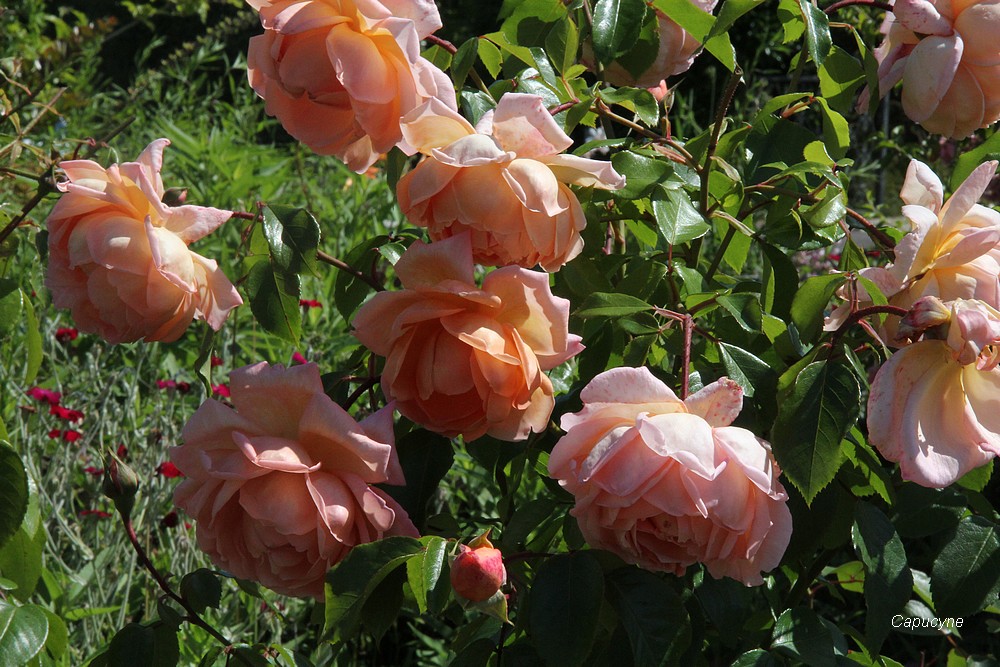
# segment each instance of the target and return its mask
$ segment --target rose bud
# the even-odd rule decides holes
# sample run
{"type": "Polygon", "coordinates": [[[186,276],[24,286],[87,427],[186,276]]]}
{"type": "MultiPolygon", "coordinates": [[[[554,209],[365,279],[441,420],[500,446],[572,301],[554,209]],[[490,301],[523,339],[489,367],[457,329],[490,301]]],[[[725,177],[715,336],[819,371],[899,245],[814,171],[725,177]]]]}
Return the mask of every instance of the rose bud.
{"type": "Polygon", "coordinates": [[[473,602],[482,602],[492,597],[506,580],[506,573],[503,563],[502,553],[491,544],[486,537],[482,536],[473,541],[471,546],[461,545],[461,552],[451,565],[450,580],[455,593],[460,597],[473,602]]]}
{"type": "Polygon", "coordinates": [[[135,497],[139,483],[138,477],[132,469],[113,453],[109,452],[109,456],[105,465],[105,472],[102,487],[102,493],[114,502],[116,508],[124,518],[128,518],[134,505],[135,497]]]}

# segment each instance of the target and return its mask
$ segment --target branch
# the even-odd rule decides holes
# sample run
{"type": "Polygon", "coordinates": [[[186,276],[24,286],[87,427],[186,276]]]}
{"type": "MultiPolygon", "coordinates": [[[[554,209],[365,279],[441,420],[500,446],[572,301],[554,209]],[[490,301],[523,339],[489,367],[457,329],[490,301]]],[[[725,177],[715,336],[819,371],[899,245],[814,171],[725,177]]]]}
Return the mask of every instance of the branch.
{"type": "Polygon", "coordinates": [[[368,276],[350,266],[341,260],[325,253],[321,251],[317,251],[316,257],[319,260],[349,274],[367,284],[377,291],[384,291],[384,287],[368,276]]]}
{"type": "Polygon", "coordinates": [[[823,9],[824,13],[828,15],[844,7],[853,6],[870,6],[890,12],[893,11],[893,5],[888,3],[877,0],[841,0],[823,9]]]}
{"type": "Polygon", "coordinates": [[[894,249],[896,244],[894,240],[859,213],[851,208],[846,208],[846,214],[861,225],[871,238],[884,247],[888,249],[894,249]]]}

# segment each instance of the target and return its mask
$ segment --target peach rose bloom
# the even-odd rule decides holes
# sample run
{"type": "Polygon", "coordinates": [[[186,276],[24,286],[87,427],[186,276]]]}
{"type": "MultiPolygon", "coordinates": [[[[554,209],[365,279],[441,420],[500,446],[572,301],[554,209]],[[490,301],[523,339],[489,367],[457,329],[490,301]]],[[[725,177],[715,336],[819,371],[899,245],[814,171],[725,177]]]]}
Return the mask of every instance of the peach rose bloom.
{"type": "MultiPolygon", "coordinates": [[[[1000,0],[897,0],[880,28],[886,39],[874,52],[879,63],[879,98],[884,97],[895,84],[903,81],[902,101],[904,113],[930,132],[957,139],[966,137],[1000,119],[1000,52],[996,45],[996,36],[1000,30],[1000,0]]],[[[870,95],[866,88],[859,102],[860,108],[867,108],[870,95]]]]}
{"type": "Polygon", "coordinates": [[[584,537],[591,546],[607,550],[644,569],[665,571],[680,575],[694,562],[702,562],[714,578],[730,577],[751,586],[763,583],[761,574],[778,566],[791,537],[792,519],[769,444],[745,429],[730,426],[742,408],[742,390],[734,381],[723,377],[682,401],[647,369],[622,367],[599,374],[581,391],[582,411],[563,416],[561,425],[567,432],[554,446],[548,464],[549,473],[577,499],[571,514],[576,517],[584,537]]]}
{"type": "Polygon", "coordinates": [[[174,502],[197,521],[197,544],[217,566],[238,577],[254,580],[282,594],[323,599],[324,574],[355,546],[393,535],[418,536],[405,511],[375,484],[405,485],[394,442],[391,404],[358,423],[325,394],[317,365],[310,363],[286,368],[262,362],[230,372],[231,399],[235,410],[212,398],[204,402],[182,429],[183,445],[169,449],[171,460],[187,478],[175,489],[174,502]]]}
{"type": "Polygon", "coordinates": [[[986,463],[1000,452],[1000,351],[1000,312],[979,300],[955,300],[946,304],[933,297],[926,297],[916,303],[903,322],[918,332],[926,330],[924,338],[897,351],[879,370],[871,386],[867,419],[870,441],[886,459],[899,463],[902,477],[925,487],[940,488],[949,485],[971,470],[986,463]]]}
{"type": "Polygon", "coordinates": [[[49,259],[45,283],[57,308],[70,308],[78,329],[99,335],[113,344],[138,340],[170,342],[179,339],[194,318],[204,319],[214,329],[220,329],[230,310],[243,303],[241,297],[215,262],[189,250],[188,245],[213,231],[232,216],[230,211],[190,205],[170,207],[161,202],[165,192],[160,174],[163,150],[171,142],[159,138],[148,146],[136,161],[112,165],[107,169],[90,160],[63,161],[59,165],[69,180],[56,186],[64,193],[47,218],[49,259]]]}
{"type": "MultiPolygon", "coordinates": [[[[654,7],[653,9],[656,15],[659,46],[655,59],[646,70],[638,75],[631,74],[618,62],[611,63],[604,71],[604,78],[614,85],[646,88],[659,100],[663,99],[668,90],[665,79],[685,72],[690,68],[701,49],[702,44],[664,13],[654,7]]],[[[719,0],[691,0],[694,5],[705,12],[711,14],[719,0]]]]}
{"type": "MultiPolygon", "coordinates": [[[[904,203],[902,212],[912,225],[911,231],[895,246],[895,262],[885,267],[873,267],[862,270],[860,274],[876,283],[892,305],[908,309],[923,296],[935,296],[945,301],[957,299],[979,299],[996,308],[1000,308],[1000,213],[977,203],[991,181],[998,165],[997,161],[986,162],[975,169],[948,200],[944,200],[942,183],[927,165],[913,159],[909,166],[900,195],[904,203]]],[[[885,331],[888,343],[898,345],[895,328],[899,318],[891,317],[886,319],[885,331]]],[[[848,306],[841,306],[831,316],[826,328],[836,328],[848,313],[848,306]]],[[[859,306],[871,305],[870,295],[859,285],[858,296],[859,306]]],[[[842,298],[849,296],[843,287],[839,293],[842,298]]]]}
{"type": "MultiPolygon", "coordinates": [[[[247,0],[259,13],[265,33],[250,40],[248,56],[248,79],[255,92],[265,100],[266,113],[276,116],[289,133],[318,154],[338,156],[355,172],[364,173],[379,157],[401,141],[399,118],[431,97],[439,99],[446,108],[456,109],[453,82],[441,71],[420,55],[420,40],[442,26],[434,0],[247,0]]],[[[413,153],[404,143],[401,149],[413,153]]]]}
{"type": "Polygon", "coordinates": [[[394,266],[404,290],[378,293],[358,310],[353,322],[357,339],[376,354],[387,357],[380,384],[387,399],[395,401],[399,412],[416,423],[448,437],[463,436],[468,442],[486,434],[507,441],[521,440],[546,428],[554,405],[552,384],[545,373],[583,350],[579,337],[568,333],[569,301],[551,295],[547,274],[510,266],[487,274],[481,288],[475,286],[469,234],[465,234],[428,245],[417,240],[394,266]]]}
{"type": "Polygon", "coordinates": [[[475,128],[463,118],[434,99],[402,118],[402,131],[407,142],[427,157],[400,180],[396,188],[401,210],[413,224],[426,228],[432,240],[439,240],[470,231],[475,262],[495,266],[514,264],[529,268],[539,264],[547,271],[555,271],[579,254],[584,244],[579,234],[587,224],[583,209],[568,184],[614,190],[623,187],[626,181],[609,163],[560,153],[573,143],[552,118],[538,95],[506,93],[494,111],[486,113],[475,128]]]}

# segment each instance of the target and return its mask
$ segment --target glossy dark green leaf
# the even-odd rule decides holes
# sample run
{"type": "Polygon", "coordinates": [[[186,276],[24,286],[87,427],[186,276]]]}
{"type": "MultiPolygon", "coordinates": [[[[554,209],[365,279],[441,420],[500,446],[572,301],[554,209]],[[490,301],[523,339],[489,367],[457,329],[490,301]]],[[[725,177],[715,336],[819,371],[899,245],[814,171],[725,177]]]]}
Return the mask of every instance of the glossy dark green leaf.
{"type": "Polygon", "coordinates": [[[598,625],[605,584],[601,567],[593,554],[585,551],[573,554],[555,556],[548,559],[539,567],[532,586],[528,612],[528,633],[535,647],[549,667],[574,667],[585,664],[593,644],[598,625]]]}
{"type": "MultiPolygon", "coordinates": [[[[345,271],[338,271],[335,284],[334,295],[334,303],[345,321],[349,321],[359,306],[372,291],[372,287],[364,281],[345,271]]],[[[366,275],[370,273],[379,256],[377,248],[391,241],[389,236],[381,235],[363,241],[350,250],[342,259],[349,266],[366,275]]]]}
{"type": "Polygon", "coordinates": [[[723,31],[712,34],[716,18],[688,0],[653,0],[652,6],[664,13],[689,33],[698,41],[704,44],[705,50],[712,54],[728,69],[732,71],[735,65],[735,55],[728,34],[723,31]]]}
{"type": "Polygon", "coordinates": [[[837,653],[847,653],[843,634],[831,623],[826,623],[812,610],[799,607],[784,611],[774,625],[771,648],[775,651],[792,657],[811,667],[833,667],[837,664],[837,653]]]}
{"type": "Polygon", "coordinates": [[[635,88],[622,87],[615,90],[609,90],[601,91],[600,98],[609,104],[618,104],[634,112],[642,122],[655,128],[659,120],[659,104],[648,90],[635,88]]]}
{"type": "Polygon", "coordinates": [[[423,545],[417,539],[406,537],[391,537],[354,547],[346,558],[332,568],[326,575],[325,598],[325,632],[333,635],[336,640],[351,636],[356,632],[361,619],[362,608],[369,597],[387,575],[423,549],[423,545]]]}
{"type": "Polygon", "coordinates": [[[308,273],[319,276],[316,252],[320,239],[320,227],[315,218],[306,209],[272,205],[264,208],[262,225],[265,237],[268,243],[273,265],[283,271],[297,274],[308,273]]]}
{"type": "Polygon", "coordinates": [[[679,597],[661,577],[647,571],[631,567],[617,568],[607,575],[605,580],[610,600],[616,611],[629,639],[635,667],[653,667],[675,664],[691,642],[691,630],[687,611],[679,597]]]}
{"type": "Polygon", "coordinates": [[[878,653],[892,628],[891,618],[901,611],[910,597],[913,581],[903,543],[889,519],[875,506],[865,502],[859,502],[855,510],[855,520],[852,533],[855,549],[865,566],[864,594],[868,613],[865,619],[866,644],[873,653],[878,653]]]}
{"type": "Polygon", "coordinates": [[[218,577],[214,572],[205,568],[200,568],[187,574],[181,579],[180,588],[180,594],[191,606],[199,614],[208,608],[218,609],[221,601],[222,587],[218,577]]]}
{"type": "Polygon", "coordinates": [[[781,667],[781,663],[770,653],[761,649],[755,649],[741,655],[732,663],[730,667],[781,667]]]}
{"type": "Polygon", "coordinates": [[[299,305],[300,291],[299,277],[275,266],[269,261],[259,261],[251,268],[246,284],[251,310],[259,324],[267,331],[287,340],[297,343],[301,334],[301,309],[299,305]]]}
{"type": "Polygon", "coordinates": [[[584,300],[576,314],[581,317],[586,318],[602,317],[609,318],[619,317],[652,310],[652,306],[644,301],[628,294],[606,293],[593,293],[584,300]]]}
{"type": "Polygon", "coordinates": [[[657,225],[665,243],[669,246],[681,244],[704,236],[711,228],[699,211],[694,206],[685,190],[657,188],[654,192],[652,198],[652,206],[657,225]]]}
{"type": "Polygon", "coordinates": [[[821,66],[824,62],[832,47],[832,39],[830,34],[828,17],[823,11],[809,0],[798,0],[801,13],[804,23],[807,48],[812,59],[817,67],[821,66]]]}
{"type": "Polygon", "coordinates": [[[415,429],[398,440],[396,448],[407,484],[401,486],[385,485],[384,490],[396,500],[406,511],[416,526],[422,530],[426,519],[428,502],[437,493],[441,480],[452,466],[454,458],[454,449],[447,438],[422,429],[415,429]]]}
{"type": "Polygon", "coordinates": [[[808,365],[798,374],[791,392],[779,402],[778,414],[772,430],[773,452],[785,475],[799,490],[808,504],[835,476],[843,461],[840,443],[860,415],[860,386],[852,371],[845,365],[828,361],[817,361],[808,365]]]}
{"type": "Polygon", "coordinates": [[[842,273],[808,277],[796,293],[792,302],[790,310],[791,319],[797,327],[803,341],[814,341],[822,328],[825,311],[838,287],[846,281],[846,277],[842,273]]]}
{"type": "Polygon", "coordinates": [[[48,619],[43,609],[34,605],[17,606],[0,599],[0,667],[22,667],[41,651],[45,644],[49,633],[48,619]]]}
{"type": "Polygon", "coordinates": [[[438,583],[444,567],[448,545],[447,541],[442,538],[434,536],[429,536],[419,539],[423,544],[423,550],[406,562],[407,577],[412,591],[421,613],[425,613],[430,609],[437,611],[432,603],[431,595],[438,583]]]}
{"type": "Polygon", "coordinates": [[[726,370],[727,375],[741,386],[746,397],[753,397],[757,390],[774,391],[777,381],[777,375],[766,362],[749,352],[738,347],[720,342],[719,346],[720,358],[726,370]]]}
{"type": "Polygon", "coordinates": [[[866,74],[861,62],[856,58],[840,47],[834,46],[818,70],[821,93],[831,108],[841,113],[848,113],[853,110],[857,90],[866,83],[866,74]]]}
{"type": "Polygon", "coordinates": [[[0,440],[0,478],[3,482],[0,486],[0,547],[4,546],[21,525],[28,507],[29,490],[28,485],[27,473],[21,458],[10,443],[0,440]]]}
{"type": "Polygon", "coordinates": [[[597,0],[593,10],[593,25],[592,34],[594,53],[600,62],[608,64],[617,56],[624,53],[633,46],[639,35],[646,9],[645,3],[641,0],[597,0]]]}
{"type": "Polygon", "coordinates": [[[931,591],[938,616],[957,618],[971,616],[987,606],[996,602],[1000,591],[1000,541],[997,524],[983,517],[971,516],[962,519],[957,526],[934,563],[931,575],[931,591]]]}
{"type": "Polygon", "coordinates": [[[656,185],[670,176],[674,171],[669,161],[652,157],[629,151],[624,151],[613,154],[612,164],[617,172],[626,177],[626,185],[622,190],[616,191],[618,195],[625,199],[636,199],[643,196],[656,185]]]}
{"type": "Polygon", "coordinates": [[[386,575],[375,587],[362,605],[360,617],[365,629],[374,636],[376,641],[380,641],[387,631],[397,619],[405,598],[403,588],[407,575],[405,568],[393,568],[386,575]]]}
{"type": "Polygon", "coordinates": [[[469,73],[475,64],[478,57],[479,40],[475,36],[464,42],[458,49],[452,60],[451,67],[451,75],[457,89],[462,88],[469,73]]]}

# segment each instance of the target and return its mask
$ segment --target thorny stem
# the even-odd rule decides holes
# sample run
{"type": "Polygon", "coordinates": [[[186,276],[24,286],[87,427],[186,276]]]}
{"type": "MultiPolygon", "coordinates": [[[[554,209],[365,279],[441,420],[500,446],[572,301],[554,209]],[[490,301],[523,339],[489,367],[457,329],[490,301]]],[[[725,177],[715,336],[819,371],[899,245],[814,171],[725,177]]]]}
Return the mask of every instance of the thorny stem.
{"type": "Polygon", "coordinates": [[[835,345],[837,342],[851,326],[860,322],[865,318],[871,315],[884,313],[902,317],[906,315],[909,310],[897,306],[887,305],[873,305],[853,311],[849,315],[845,321],[832,334],[830,342],[831,346],[835,345]]]}
{"type": "Polygon", "coordinates": [[[425,39],[429,42],[442,48],[453,55],[457,53],[457,47],[451,42],[435,35],[428,35],[425,39]]]}
{"type": "Polygon", "coordinates": [[[846,208],[847,215],[859,223],[870,237],[884,247],[888,249],[895,249],[895,241],[884,232],[876,227],[875,225],[859,213],[851,208],[846,208]]]}
{"type": "Polygon", "coordinates": [[[377,291],[384,291],[384,287],[369,276],[355,269],[339,259],[318,250],[316,256],[319,260],[351,275],[367,284],[377,291]]]}
{"type": "Polygon", "coordinates": [[[829,15],[838,10],[844,7],[853,6],[870,6],[887,11],[893,11],[893,5],[888,3],[877,0],[841,0],[829,6],[823,10],[825,14],[829,15]]]}
{"type": "Polygon", "coordinates": [[[743,71],[738,65],[733,71],[717,110],[710,141],[706,154],[704,164],[701,170],[701,212],[706,215],[709,207],[708,201],[709,197],[709,178],[712,166],[712,160],[716,151],[726,115],[737,88],[742,79],[743,71]]]}
{"type": "MultiPolygon", "coordinates": [[[[158,571],[149,558],[139,541],[130,518],[121,514],[122,522],[129,540],[140,561],[166,595],[179,604],[188,613],[187,620],[202,628],[218,641],[228,647],[233,643],[199,615],[183,597],[174,592],[162,574],[158,571]]],[[[241,656],[237,656],[247,664],[252,664],[241,656]]]]}
{"type": "Polygon", "coordinates": [[[689,389],[689,376],[691,357],[692,336],[693,330],[693,318],[689,313],[682,316],[683,337],[684,339],[682,357],[681,382],[681,400],[687,400],[689,389]]]}
{"type": "Polygon", "coordinates": [[[596,99],[594,105],[593,110],[599,115],[627,127],[638,134],[657,143],[669,143],[665,137],[613,112],[603,100],[596,99]]]}
{"type": "Polygon", "coordinates": [[[549,111],[550,115],[554,116],[561,112],[565,111],[571,108],[580,102],[580,100],[574,98],[569,101],[550,108],[549,111]]]}

